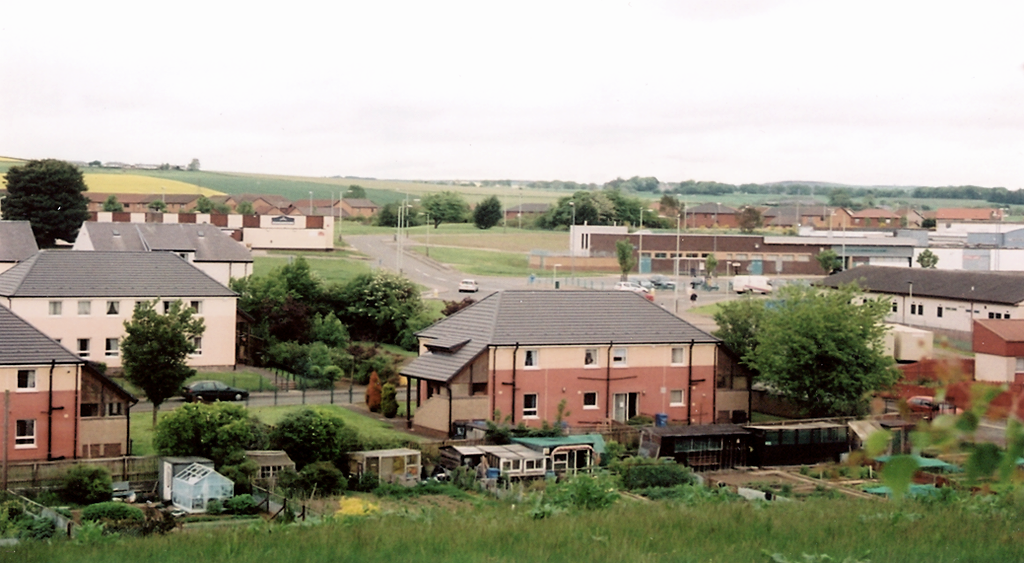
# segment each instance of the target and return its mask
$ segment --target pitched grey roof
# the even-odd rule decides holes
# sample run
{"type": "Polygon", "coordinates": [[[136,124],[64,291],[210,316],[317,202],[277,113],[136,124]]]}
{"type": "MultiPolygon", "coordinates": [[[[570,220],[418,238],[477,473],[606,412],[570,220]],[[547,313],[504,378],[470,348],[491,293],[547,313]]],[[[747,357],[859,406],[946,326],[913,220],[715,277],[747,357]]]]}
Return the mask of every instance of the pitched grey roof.
{"type": "Polygon", "coordinates": [[[515,346],[641,344],[712,343],[719,340],[635,293],[624,291],[507,290],[493,294],[418,333],[432,351],[417,358],[401,370],[402,375],[446,382],[489,346],[515,346]]]}
{"type": "Polygon", "coordinates": [[[687,214],[715,214],[715,213],[724,215],[729,214],[734,214],[738,213],[738,210],[727,206],[716,203],[705,203],[693,207],[689,207],[685,210],[687,214]]]}
{"type": "Polygon", "coordinates": [[[237,295],[175,254],[167,252],[136,252],[43,250],[23,262],[0,274],[0,296],[13,297],[231,297],[237,295]]]}
{"type": "Polygon", "coordinates": [[[84,360],[71,352],[55,341],[45,335],[26,321],[22,319],[5,307],[0,306],[0,362],[0,366],[49,364],[52,360],[59,364],[85,364],[84,360]]]}
{"type": "Polygon", "coordinates": [[[818,284],[834,288],[854,282],[867,291],[895,295],[908,295],[912,289],[914,296],[940,298],[1011,305],[1015,305],[1024,302],[1024,273],[968,271],[876,266],[861,266],[826,277],[818,284]]]}
{"type": "Polygon", "coordinates": [[[0,262],[17,262],[27,259],[39,250],[31,228],[30,221],[0,221],[0,262]]]}
{"type": "Polygon", "coordinates": [[[193,252],[195,262],[253,262],[251,252],[243,245],[230,237],[214,225],[189,223],[115,223],[85,222],[78,237],[87,237],[95,251],[156,251],[193,252]]]}

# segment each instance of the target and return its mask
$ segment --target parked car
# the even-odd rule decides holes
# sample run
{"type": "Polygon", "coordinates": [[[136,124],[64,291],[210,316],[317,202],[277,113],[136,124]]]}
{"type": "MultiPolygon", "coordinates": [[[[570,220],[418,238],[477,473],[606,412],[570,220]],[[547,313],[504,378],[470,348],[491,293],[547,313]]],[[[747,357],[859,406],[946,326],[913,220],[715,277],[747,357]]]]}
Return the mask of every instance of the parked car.
{"type": "Polygon", "coordinates": [[[472,279],[464,279],[459,283],[458,290],[461,293],[465,292],[474,293],[479,291],[478,285],[476,281],[472,279]]]}
{"type": "Polygon", "coordinates": [[[676,285],[675,281],[665,276],[661,275],[652,275],[650,280],[654,287],[658,289],[675,289],[676,285]]]}
{"type": "Polygon", "coordinates": [[[925,418],[930,419],[941,414],[958,414],[962,410],[947,402],[940,402],[929,396],[914,396],[907,399],[907,405],[912,413],[923,415],[925,418]]]}
{"type": "Polygon", "coordinates": [[[213,380],[203,380],[194,382],[184,387],[182,393],[186,402],[203,401],[203,402],[218,401],[239,401],[247,399],[250,396],[247,390],[232,387],[227,385],[222,382],[213,380]]]}
{"type": "Polygon", "coordinates": [[[620,281],[615,284],[614,289],[624,291],[631,291],[642,295],[650,301],[654,301],[654,296],[651,292],[635,281],[620,281]]]}

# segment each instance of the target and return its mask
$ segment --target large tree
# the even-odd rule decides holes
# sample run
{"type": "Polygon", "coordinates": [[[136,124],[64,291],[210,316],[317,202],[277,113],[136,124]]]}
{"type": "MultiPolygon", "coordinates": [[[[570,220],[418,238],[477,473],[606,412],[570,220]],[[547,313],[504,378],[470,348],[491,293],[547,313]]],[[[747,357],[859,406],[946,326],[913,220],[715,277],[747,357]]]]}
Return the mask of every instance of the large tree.
{"type": "Polygon", "coordinates": [[[621,239],[616,242],[616,253],[617,259],[621,272],[621,280],[626,282],[629,273],[636,264],[636,259],[633,255],[634,247],[629,239],[621,239]]]}
{"type": "Polygon", "coordinates": [[[916,260],[921,267],[927,269],[935,269],[939,261],[939,257],[928,249],[926,249],[920,253],[916,260]]]}
{"type": "Polygon", "coordinates": [[[30,222],[38,246],[44,248],[53,247],[57,238],[73,243],[83,222],[88,219],[87,200],[83,194],[87,190],[82,173],[74,166],[61,160],[47,159],[30,161],[24,165],[11,167],[5,177],[8,194],[3,203],[1,216],[5,220],[26,220],[30,222]]]}
{"type": "Polygon", "coordinates": [[[469,205],[459,193],[452,191],[441,191],[443,192],[428,195],[424,197],[422,203],[423,207],[429,214],[436,229],[441,223],[461,223],[466,221],[469,213],[469,205]]]}
{"type": "Polygon", "coordinates": [[[763,219],[759,210],[752,206],[744,206],[741,210],[737,217],[737,221],[741,232],[746,233],[751,233],[755,230],[761,228],[763,225],[763,219]]]}
{"type": "Polygon", "coordinates": [[[105,212],[124,212],[124,206],[118,200],[115,194],[110,194],[106,200],[104,201],[102,210],[105,212]]]}
{"type": "Polygon", "coordinates": [[[501,222],[503,216],[501,203],[497,196],[492,195],[477,205],[473,212],[473,218],[475,226],[480,229],[489,229],[501,222]]]}
{"type": "Polygon", "coordinates": [[[745,353],[742,346],[736,346],[743,355],[743,362],[757,372],[757,379],[781,395],[799,405],[809,414],[817,416],[853,415],[865,413],[868,400],[873,393],[891,386],[899,377],[892,358],[885,354],[883,342],[885,330],[882,321],[891,307],[889,299],[868,297],[854,286],[831,290],[794,285],[783,287],[771,301],[737,301],[723,305],[715,320],[731,322],[721,324],[715,335],[727,342],[749,341],[753,332],[753,344],[745,353]],[[759,302],[763,310],[751,312],[749,323],[742,322],[742,308],[756,308],[759,302]]]}
{"type": "Polygon", "coordinates": [[[273,430],[271,434],[272,447],[284,450],[296,464],[298,470],[309,464],[320,461],[340,463],[342,456],[358,447],[358,434],[336,414],[325,408],[306,408],[286,416],[273,430]]]}
{"type": "Polygon", "coordinates": [[[131,320],[125,322],[126,335],[121,344],[122,363],[125,377],[128,381],[141,388],[153,406],[152,423],[156,428],[158,407],[167,399],[178,393],[185,381],[196,372],[186,364],[187,356],[196,351],[195,339],[201,337],[205,328],[203,320],[193,316],[193,309],[184,305],[180,300],[171,303],[168,311],[161,315],[155,308],[159,300],[137,303],[131,320]]]}
{"type": "Polygon", "coordinates": [[[199,403],[187,404],[174,410],[160,421],[152,443],[159,454],[171,456],[200,456],[210,458],[219,469],[234,454],[255,449],[264,449],[268,446],[269,432],[246,408],[239,404],[218,402],[210,405],[199,403]]]}
{"type": "Polygon", "coordinates": [[[352,339],[397,344],[413,350],[417,344],[414,332],[425,327],[431,322],[416,285],[405,277],[378,270],[354,278],[343,287],[335,287],[332,296],[338,305],[336,309],[339,317],[349,328],[352,339]]]}

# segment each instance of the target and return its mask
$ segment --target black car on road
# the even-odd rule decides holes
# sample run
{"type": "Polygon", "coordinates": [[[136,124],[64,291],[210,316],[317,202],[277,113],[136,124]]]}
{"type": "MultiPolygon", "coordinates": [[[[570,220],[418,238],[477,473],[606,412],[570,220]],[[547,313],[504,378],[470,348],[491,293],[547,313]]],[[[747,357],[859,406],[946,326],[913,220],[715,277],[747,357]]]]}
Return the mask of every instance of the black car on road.
{"type": "Polygon", "coordinates": [[[203,402],[218,401],[239,401],[247,399],[250,393],[247,390],[231,387],[219,381],[211,380],[203,380],[194,382],[184,387],[182,393],[186,402],[203,401],[203,402]]]}

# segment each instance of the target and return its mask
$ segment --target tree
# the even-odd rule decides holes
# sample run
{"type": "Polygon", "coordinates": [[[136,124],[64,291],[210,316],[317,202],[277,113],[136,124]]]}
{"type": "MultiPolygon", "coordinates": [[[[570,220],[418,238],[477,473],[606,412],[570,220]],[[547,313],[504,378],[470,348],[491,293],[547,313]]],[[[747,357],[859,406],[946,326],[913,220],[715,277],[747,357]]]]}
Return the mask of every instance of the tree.
{"type": "Polygon", "coordinates": [[[832,249],[827,249],[819,253],[816,258],[822,270],[829,274],[842,270],[843,266],[841,257],[832,249]]]}
{"type": "Polygon", "coordinates": [[[763,226],[763,219],[761,213],[754,206],[747,206],[742,208],[737,218],[738,225],[742,233],[751,233],[755,230],[763,226]]]}
{"type": "Polygon", "coordinates": [[[416,346],[416,339],[413,333],[429,324],[433,319],[422,317],[426,312],[418,287],[406,278],[379,270],[370,273],[359,275],[333,293],[332,298],[336,300],[339,318],[348,326],[352,339],[397,344],[411,350],[416,346]]]}
{"type": "Polygon", "coordinates": [[[254,215],[255,211],[252,202],[246,201],[241,201],[236,207],[236,213],[244,215],[254,215]]]}
{"type": "Polygon", "coordinates": [[[388,383],[383,385],[381,392],[381,401],[380,412],[387,418],[394,418],[397,414],[399,407],[397,400],[397,390],[394,384],[388,383]]]}
{"type": "Polygon", "coordinates": [[[920,253],[916,260],[922,268],[931,269],[936,268],[939,258],[928,249],[926,249],[920,253]]]}
{"type": "Polygon", "coordinates": [[[364,188],[358,185],[350,185],[343,195],[343,198],[352,199],[365,199],[367,196],[366,192],[364,188]]]}
{"type": "Polygon", "coordinates": [[[102,162],[98,160],[93,160],[95,161],[90,161],[88,164],[89,167],[100,167],[102,166],[102,162]]]}
{"type": "Polygon", "coordinates": [[[200,169],[200,163],[198,159],[194,158],[189,164],[187,167],[188,172],[189,171],[199,171],[200,169]]]}
{"type": "Polygon", "coordinates": [[[398,204],[394,203],[388,203],[381,207],[376,216],[376,222],[378,226],[389,227],[396,227],[398,223],[398,204]]]}
{"type": "Polygon", "coordinates": [[[167,208],[166,203],[162,200],[155,200],[150,202],[147,207],[152,211],[162,213],[166,212],[167,208]]]}
{"type": "Polygon", "coordinates": [[[210,213],[214,208],[214,204],[209,198],[202,194],[197,200],[195,208],[197,212],[202,213],[210,213]]]}
{"type": "Polygon", "coordinates": [[[829,196],[828,205],[831,207],[837,207],[850,208],[855,206],[851,195],[848,190],[840,188],[836,188],[830,191],[829,196]]]}
{"type": "Polygon", "coordinates": [[[621,239],[616,242],[616,254],[621,273],[621,281],[627,281],[629,272],[636,266],[636,259],[633,255],[634,248],[629,239],[621,239]]]}
{"type": "MultiPolygon", "coordinates": [[[[889,387],[899,379],[899,373],[894,367],[894,360],[885,354],[883,340],[886,329],[882,323],[891,306],[888,298],[870,298],[854,286],[825,291],[807,286],[788,286],[781,289],[759,317],[754,319],[754,346],[743,358],[744,363],[757,372],[757,379],[813,416],[834,416],[864,414],[870,394],[889,387]]],[[[720,327],[719,338],[735,341],[743,336],[723,332],[728,327],[720,327]]]]}
{"type": "Polygon", "coordinates": [[[383,389],[381,385],[380,379],[376,371],[371,373],[369,382],[365,394],[365,400],[370,411],[371,412],[379,412],[381,408],[383,389]]]}
{"type": "Polygon", "coordinates": [[[673,195],[667,193],[661,196],[659,204],[662,215],[673,217],[677,217],[681,216],[680,209],[681,211],[681,204],[678,198],[673,195]]]}
{"type": "Polygon", "coordinates": [[[83,505],[92,504],[111,500],[112,480],[109,472],[105,467],[80,464],[71,467],[61,479],[60,494],[61,498],[68,502],[83,505]]]}
{"type": "Polygon", "coordinates": [[[11,167],[5,177],[8,196],[3,200],[2,215],[3,220],[26,220],[30,222],[37,245],[43,248],[52,247],[57,239],[73,242],[83,222],[88,219],[87,200],[83,194],[87,190],[82,173],[74,166],[61,160],[47,159],[30,161],[24,165],[11,167]]]}
{"type": "Polygon", "coordinates": [[[705,262],[705,270],[708,276],[715,276],[718,263],[717,259],[713,253],[706,255],[705,262]]]}
{"type": "Polygon", "coordinates": [[[171,303],[169,310],[164,314],[157,313],[155,307],[159,300],[137,304],[131,320],[125,322],[126,335],[121,344],[122,363],[125,379],[142,389],[153,406],[152,425],[156,427],[159,407],[164,401],[177,393],[188,378],[196,373],[186,363],[187,356],[196,350],[195,339],[202,335],[205,327],[202,319],[193,317],[193,308],[184,306],[180,300],[171,303]]]}
{"type": "Polygon", "coordinates": [[[489,229],[501,222],[503,216],[502,205],[497,196],[493,195],[477,205],[473,212],[473,218],[475,226],[479,229],[489,229]]]}
{"type": "Polygon", "coordinates": [[[104,201],[102,209],[105,212],[124,212],[124,207],[117,199],[116,195],[112,194],[104,201]]]}
{"type": "Polygon", "coordinates": [[[202,456],[213,460],[218,469],[238,454],[246,450],[263,449],[268,446],[268,431],[243,405],[219,402],[211,404],[196,403],[186,404],[167,414],[159,423],[152,442],[158,453],[169,456],[202,456]]]}
{"type": "Polygon", "coordinates": [[[749,357],[756,345],[756,338],[765,314],[765,300],[748,296],[744,298],[720,303],[718,308],[713,317],[718,328],[713,335],[721,339],[726,348],[733,352],[742,362],[744,358],[749,357]]]}
{"type": "Polygon", "coordinates": [[[428,195],[423,198],[423,207],[429,214],[436,228],[442,223],[460,223],[465,222],[469,212],[469,205],[459,193],[451,191],[441,191],[443,192],[428,195]]]}
{"type": "Polygon", "coordinates": [[[357,433],[351,428],[337,415],[324,408],[304,408],[289,414],[271,431],[271,443],[274,448],[284,450],[296,464],[296,468],[300,470],[309,464],[320,461],[329,461],[337,463],[343,455],[356,449],[359,443],[357,433]]]}

